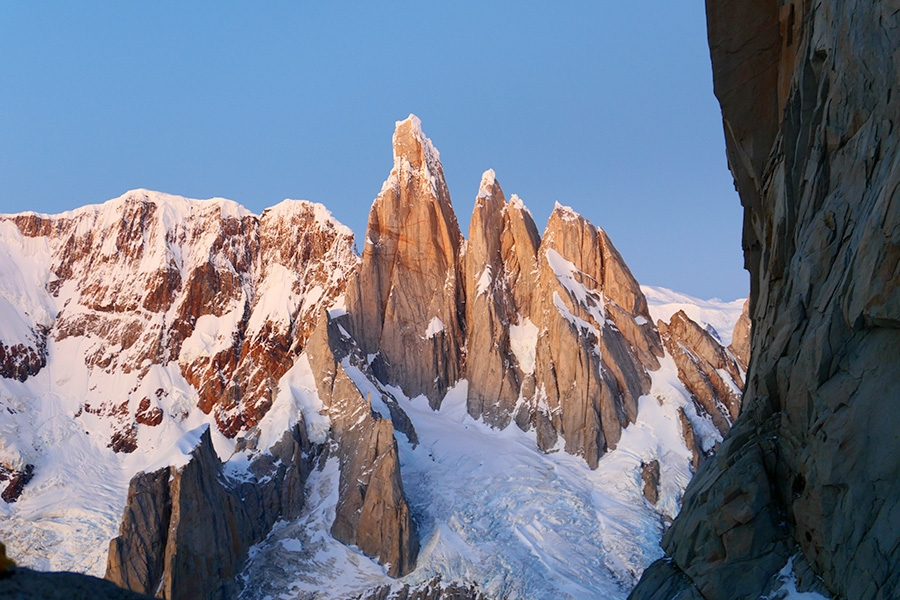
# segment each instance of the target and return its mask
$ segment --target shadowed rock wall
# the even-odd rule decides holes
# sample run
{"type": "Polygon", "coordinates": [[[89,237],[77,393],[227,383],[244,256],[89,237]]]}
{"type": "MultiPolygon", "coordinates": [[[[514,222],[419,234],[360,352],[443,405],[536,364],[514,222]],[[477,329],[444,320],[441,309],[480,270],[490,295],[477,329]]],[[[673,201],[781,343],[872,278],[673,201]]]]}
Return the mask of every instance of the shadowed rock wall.
{"type": "Polygon", "coordinates": [[[715,90],[722,108],[729,162],[745,209],[743,241],[746,265],[751,274],[751,356],[742,412],[715,459],[704,464],[686,492],[683,511],[662,541],[669,558],[650,566],[631,598],[757,598],[771,587],[771,580],[793,554],[816,575],[801,578],[801,587],[822,584],[835,596],[855,599],[892,598],[900,595],[900,431],[896,407],[900,380],[900,145],[900,102],[895,91],[900,75],[900,2],[819,0],[815,2],[708,0],[707,11],[715,90]]]}

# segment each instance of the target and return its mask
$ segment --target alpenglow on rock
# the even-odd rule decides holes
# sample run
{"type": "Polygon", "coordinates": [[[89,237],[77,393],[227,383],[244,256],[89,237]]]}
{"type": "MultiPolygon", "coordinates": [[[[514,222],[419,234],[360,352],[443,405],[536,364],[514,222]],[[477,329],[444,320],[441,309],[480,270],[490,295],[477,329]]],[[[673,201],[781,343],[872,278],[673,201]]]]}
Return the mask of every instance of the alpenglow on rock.
{"type": "MultiPolygon", "coordinates": [[[[0,251],[14,292],[0,299],[11,319],[0,326],[3,347],[34,350],[0,377],[0,481],[3,485],[0,533],[29,564],[101,574],[125,587],[170,599],[258,599],[289,593],[299,597],[431,598],[546,597],[568,589],[579,595],[616,595],[657,555],[659,516],[672,517],[692,471],[720,439],[709,418],[718,406],[699,412],[690,403],[703,392],[680,384],[640,287],[605,232],[565,206],[556,206],[542,236],[521,198],[506,198],[493,170],[483,175],[466,243],[460,234],[437,153],[414,116],[398,123],[393,139],[394,166],[371,209],[362,257],[355,255],[352,234],[318,204],[288,200],[256,216],[228,200],[192,200],[139,190],[107,203],[53,216],[28,214],[0,217],[0,251]],[[572,568],[542,570],[569,561],[572,568]]],[[[727,351],[698,324],[680,328],[673,318],[665,331],[710,365],[697,373],[741,373],[727,351]]],[[[726,413],[732,418],[737,401],[730,397],[726,413]]]]}
{"type": "MultiPolygon", "coordinates": [[[[533,396],[535,361],[534,355],[537,329],[530,319],[537,261],[537,251],[540,239],[531,214],[515,196],[508,204],[493,171],[489,170],[483,176],[470,224],[469,237],[464,258],[466,266],[467,378],[469,383],[467,404],[469,414],[495,427],[504,428],[509,424],[518,405],[519,398],[533,396]]],[[[526,411],[521,411],[521,418],[530,419],[526,411]]]]}
{"type": "Polygon", "coordinates": [[[622,429],[636,418],[638,396],[649,392],[649,372],[658,368],[663,346],[650,318],[643,292],[605,233],[568,208],[557,205],[541,239],[530,214],[517,196],[507,204],[493,170],[484,175],[473,213],[466,255],[468,413],[495,427],[505,428],[513,418],[522,429],[536,428],[539,446],[546,451],[554,447],[561,436],[567,451],[584,457],[593,468],[603,453],[615,447],[622,429]]]}
{"type": "Polygon", "coordinates": [[[348,287],[347,307],[352,317],[352,332],[364,354],[373,355],[372,368],[381,381],[400,386],[408,396],[426,395],[432,407],[438,408],[447,389],[463,377],[464,315],[461,311],[464,294],[458,257],[463,242],[437,151],[422,131],[419,119],[412,115],[398,123],[393,136],[394,167],[371,208],[361,265],[355,279],[348,287]]]}

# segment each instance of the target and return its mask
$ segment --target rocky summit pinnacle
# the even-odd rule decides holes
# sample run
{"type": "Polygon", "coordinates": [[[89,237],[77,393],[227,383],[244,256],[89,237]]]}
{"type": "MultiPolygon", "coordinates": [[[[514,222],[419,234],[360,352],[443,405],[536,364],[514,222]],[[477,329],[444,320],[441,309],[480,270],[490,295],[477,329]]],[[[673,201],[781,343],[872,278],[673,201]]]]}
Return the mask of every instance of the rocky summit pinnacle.
{"type": "Polygon", "coordinates": [[[466,240],[461,235],[438,153],[414,115],[395,124],[392,169],[371,206],[361,257],[354,252],[353,235],[319,204],[287,200],[256,216],[228,199],[192,200],[143,190],[61,215],[0,215],[0,276],[10,292],[0,300],[0,313],[11,325],[0,328],[0,477],[0,534],[25,561],[93,572],[129,589],[177,600],[281,597],[408,598],[557,597],[566,589],[598,597],[618,594],[657,554],[659,517],[672,518],[690,474],[714,449],[738,409],[739,363],[702,324],[677,313],[656,321],[641,288],[606,233],[570,208],[557,204],[542,235],[521,198],[506,196],[493,169],[483,173],[466,240]],[[53,497],[53,541],[43,520],[48,499],[53,497]],[[573,568],[547,572],[545,566],[572,561],[573,568]]]}
{"type": "Polygon", "coordinates": [[[412,116],[398,123],[393,140],[395,165],[371,208],[360,269],[348,292],[348,310],[352,316],[352,332],[364,353],[373,356],[372,367],[376,375],[387,383],[398,385],[410,396],[426,395],[434,408],[438,407],[448,388],[463,377],[464,315],[460,310],[464,293],[458,256],[463,242],[437,152],[422,132],[418,118],[412,116]]]}

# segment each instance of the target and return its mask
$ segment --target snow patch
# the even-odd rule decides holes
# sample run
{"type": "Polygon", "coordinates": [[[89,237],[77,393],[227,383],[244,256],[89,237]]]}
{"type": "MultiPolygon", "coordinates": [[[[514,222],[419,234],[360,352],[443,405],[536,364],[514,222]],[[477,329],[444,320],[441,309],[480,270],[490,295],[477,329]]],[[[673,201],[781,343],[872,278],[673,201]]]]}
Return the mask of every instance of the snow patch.
{"type": "Polygon", "coordinates": [[[26,238],[12,222],[0,220],[0,316],[0,341],[10,346],[21,343],[27,346],[33,345],[37,340],[35,329],[39,326],[48,327],[52,325],[56,315],[55,301],[47,291],[46,285],[55,277],[50,269],[52,260],[46,238],[26,238]]]}
{"type": "Polygon", "coordinates": [[[331,320],[347,314],[346,300],[345,295],[342,294],[335,299],[330,307],[327,308],[328,316],[331,320]]]}
{"type": "Polygon", "coordinates": [[[444,325],[442,321],[436,316],[431,319],[428,325],[425,332],[425,339],[430,339],[434,338],[437,334],[444,331],[444,325]]]}
{"type": "Polygon", "coordinates": [[[478,193],[476,199],[489,197],[496,180],[494,169],[489,169],[483,173],[478,193]]]}
{"type": "Polygon", "coordinates": [[[196,321],[193,332],[183,343],[179,355],[179,363],[190,364],[199,358],[212,357],[231,347],[237,331],[242,311],[237,307],[219,317],[211,314],[200,316],[196,321]]]}
{"type": "Polygon", "coordinates": [[[593,279],[588,275],[582,272],[571,262],[562,257],[557,251],[551,248],[546,251],[546,258],[558,281],[573,299],[579,303],[594,319],[598,323],[604,323],[606,319],[605,303],[601,294],[595,289],[589,289],[577,279],[593,279]]]}
{"type": "Polygon", "coordinates": [[[794,557],[791,557],[782,569],[777,576],[781,583],[779,587],[775,589],[769,597],[784,600],[829,600],[831,599],[816,592],[801,592],[797,590],[797,580],[793,565],[794,557]]]}
{"type": "Polygon", "coordinates": [[[487,292],[490,288],[492,282],[491,269],[491,265],[486,265],[479,278],[476,284],[476,296],[479,296],[487,292]]]}
{"type": "Polygon", "coordinates": [[[176,469],[180,469],[187,465],[191,458],[191,453],[199,446],[202,436],[210,427],[208,423],[204,424],[185,433],[166,451],[160,454],[156,454],[153,461],[146,465],[143,469],[144,472],[152,472],[168,466],[176,469]]]}
{"type": "Polygon", "coordinates": [[[332,423],[327,415],[323,414],[324,406],[318,394],[315,376],[311,369],[308,356],[305,351],[279,381],[278,390],[272,406],[258,425],[260,436],[256,447],[261,451],[266,451],[280,441],[284,432],[293,428],[295,424],[301,420],[305,423],[307,434],[313,443],[320,444],[325,442],[332,423]]]}
{"type": "Polygon", "coordinates": [[[533,374],[535,369],[536,351],[536,345],[538,340],[539,330],[537,326],[527,317],[523,319],[520,315],[518,324],[509,326],[509,330],[510,348],[516,358],[520,369],[527,374],[533,374]]]}
{"type": "Polygon", "coordinates": [[[512,194],[510,199],[508,203],[510,207],[528,214],[529,215],[533,214],[531,212],[524,203],[518,195],[512,194]]]}

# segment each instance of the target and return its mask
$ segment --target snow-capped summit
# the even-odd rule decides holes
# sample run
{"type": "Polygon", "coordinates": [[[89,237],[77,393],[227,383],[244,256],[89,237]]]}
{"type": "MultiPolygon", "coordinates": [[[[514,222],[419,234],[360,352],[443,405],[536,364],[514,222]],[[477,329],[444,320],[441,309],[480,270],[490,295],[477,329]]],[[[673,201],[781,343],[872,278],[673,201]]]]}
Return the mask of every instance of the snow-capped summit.
{"type": "Polygon", "coordinates": [[[319,204],[288,199],[256,216],[228,199],[192,200],[144,190],[58,215],[20,214],[0,217],[0,406],[1,535],[20,562],[40,569],[72,569],[102,575],[129,589],[170,597],[276,597],[289,591],[305,598],[465,593],[467,597],[622,597],[644,567],[659,556],[660,520],[674,517],[692,469],[710,453],[735,414],[743,372],[733,352],[721,343],[741,312],[640,286],[606,234],[570,208],[557,205],[542,235],[517,195],[508,202],[492,169],[483,176],[466,242],[459,231],[437,151],[413,115],[397,124],[393,140],[395,163],[370,213],[362,257],[355,253],[352,233],[319,204]],[[666,299],[682,308],[663,315],[666,299]]]}

